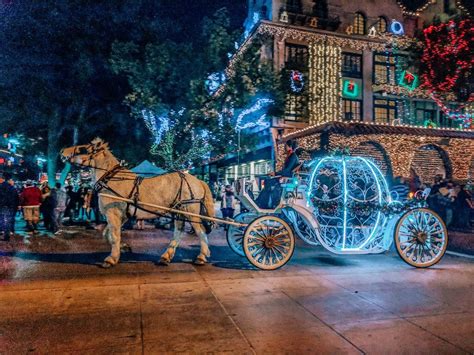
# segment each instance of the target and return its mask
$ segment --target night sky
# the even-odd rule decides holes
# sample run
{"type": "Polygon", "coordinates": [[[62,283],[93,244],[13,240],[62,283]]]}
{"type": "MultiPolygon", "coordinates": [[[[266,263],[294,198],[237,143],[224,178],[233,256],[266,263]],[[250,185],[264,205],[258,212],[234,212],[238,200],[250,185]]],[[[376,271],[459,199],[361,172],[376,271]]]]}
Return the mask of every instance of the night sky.
{"type": "Polygon", "coordinates": [[[247,14],[247,0],[168,0],[162,0],[161,3],[165,12],[163,16],[176,19],[178,25],[182,27],[182,33],[190,35],[197,35],[201,33],[201,25],[204,17],[210,17],[217,10],[223,7],[228,9],[233,28],[237,29],[243,26],[244,21],[247,14]]]}

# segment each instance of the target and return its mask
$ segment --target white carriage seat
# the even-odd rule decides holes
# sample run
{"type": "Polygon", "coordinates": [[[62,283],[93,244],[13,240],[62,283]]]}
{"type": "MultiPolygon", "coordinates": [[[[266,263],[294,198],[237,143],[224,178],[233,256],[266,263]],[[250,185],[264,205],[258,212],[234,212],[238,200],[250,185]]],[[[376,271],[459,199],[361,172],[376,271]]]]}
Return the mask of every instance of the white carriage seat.
{"type": "MultiPolygon", "coordinates": [[[[270,214],[274,213],[281,208],[281,199],[278,204],[275,208],[271,209],[261,208],[256,202],[249,194],[246,188],[239,190],[240,192],[236,196],[244,207],[251,212],[259,214],[270,214]]],[[[241,186],[246,186],[246,182],[247,182],[245,178],[241,178],[239,182],[241,186]]]]}

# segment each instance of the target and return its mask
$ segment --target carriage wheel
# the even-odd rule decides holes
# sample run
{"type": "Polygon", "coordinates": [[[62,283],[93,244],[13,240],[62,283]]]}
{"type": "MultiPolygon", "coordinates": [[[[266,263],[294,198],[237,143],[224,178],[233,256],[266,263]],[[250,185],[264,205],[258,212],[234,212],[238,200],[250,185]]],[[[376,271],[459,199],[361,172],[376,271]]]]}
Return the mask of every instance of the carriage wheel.
{"type": "MultiPolygon", "coordinates": [[[[240,256],[245,256],[242,243],[246,227],[239,227],[230,225],[226,233],[226,237],[228,244],[232,251],[233,251],[240,256]]],[[[258,216],[253,213],[241,213],[236,215],[234,219],[235,222],[243,223],[247,224],[254,220],[258,216]]]]}
{"type": "Polygon", "coordinates": [[[295,240],[293,232],[290,226],[282,219],[278,217],[270,215],[266,215],[257,218],[249,224],[245,231],[243,239],[243,249],[248,260],[256,267],[265,270],[274,270],[279,268],[286,264],[291,258],[293,254],[295,246],[295,240]]]}
{"type": "Polygon", "coordinates": [[[448,242],[448,235],[446,227],[441,217],[429,209],[423,208],[417,208],[407,212],[400,218],[395,231],[395,244],[398,253],[403,260],[412,266],[422,268],[429,267],[440,261],[446,250],[448,242]]]}

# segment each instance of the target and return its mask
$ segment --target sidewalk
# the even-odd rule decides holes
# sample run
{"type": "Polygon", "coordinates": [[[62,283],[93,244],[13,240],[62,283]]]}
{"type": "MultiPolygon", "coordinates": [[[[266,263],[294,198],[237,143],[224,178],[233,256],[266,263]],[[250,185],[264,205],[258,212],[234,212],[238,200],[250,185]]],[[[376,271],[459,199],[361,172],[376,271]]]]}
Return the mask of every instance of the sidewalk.
{"type": "Polygon", "coordinates": [[[155,265],[171,237],[171,231],[124,231],[122,240],[130,245],[133,252],[122,253],[121,264],[106,270],[97,266],[110,251],[110,247],[98,231],[88,231],[75,227],[75,234],[60,236],[30,236],[28,245],[19,237],[10,243],[0,242],[0,275],[2,291],[0,295],[0,353],[57,353],[106,354],[114,353],[145,354],[186,352],[191,353],[285,354],[292,353],[348,354],[427,353],[465,354],[474,352],[474,316],[472,312],[473,297],[474,263],[467,259],[446,255],[438,266],[420,271],[407,265],[393,252],[373,255],[333,255],[319,247],[311,247],[299,242],[292,261],[280,270],[265,272],[252,268],[246,260],[233,253],[227,245],[222,229],[213,231],[210,236],[211,264],[199,267],[190,263],[199,251],[199,242],[193,234],[185,236],[174,260],[168,267],[155,265]]]}

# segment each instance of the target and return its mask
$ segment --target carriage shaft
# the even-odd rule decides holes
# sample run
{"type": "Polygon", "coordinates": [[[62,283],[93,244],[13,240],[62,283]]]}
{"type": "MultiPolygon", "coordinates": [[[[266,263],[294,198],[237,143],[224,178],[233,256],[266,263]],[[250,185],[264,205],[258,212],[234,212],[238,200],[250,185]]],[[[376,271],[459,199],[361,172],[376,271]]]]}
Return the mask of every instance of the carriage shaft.
{"type": "Polygon", "coordinates": [[[154,204],[137,201],[113,195],[101,193],[98,195],[105,198],[109,198],[128,203],[136,205],[140,205],[155,208],[167,212],[175,213],[187,216],[200,218],[203,219],[235,226],[238,227],[245,227],[249,224],[245,224],[227,220],[220,218],[211,217],[189,212],[162,206],[154,204]]]}

